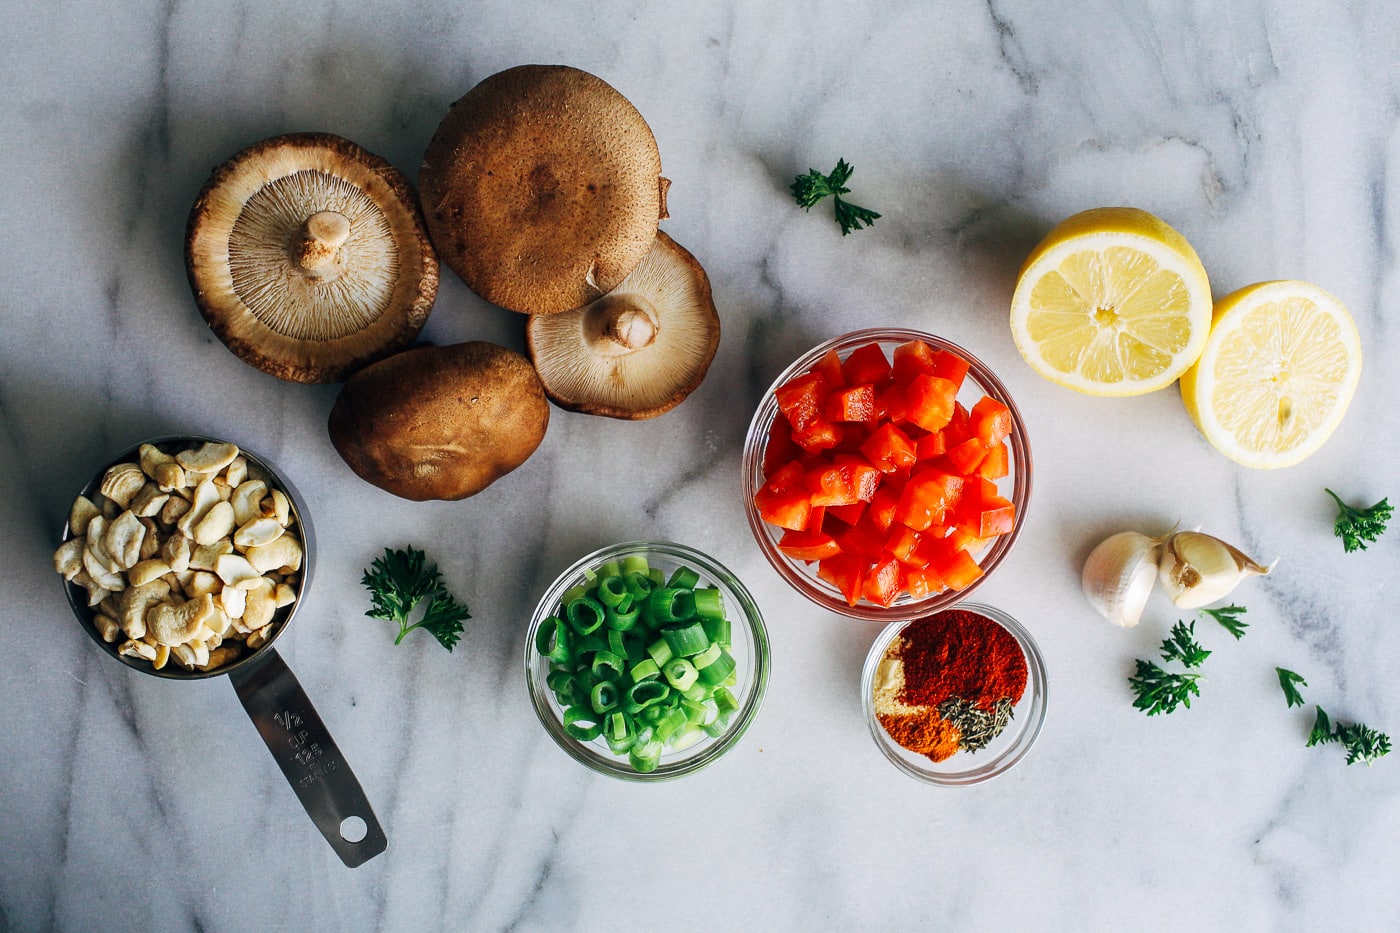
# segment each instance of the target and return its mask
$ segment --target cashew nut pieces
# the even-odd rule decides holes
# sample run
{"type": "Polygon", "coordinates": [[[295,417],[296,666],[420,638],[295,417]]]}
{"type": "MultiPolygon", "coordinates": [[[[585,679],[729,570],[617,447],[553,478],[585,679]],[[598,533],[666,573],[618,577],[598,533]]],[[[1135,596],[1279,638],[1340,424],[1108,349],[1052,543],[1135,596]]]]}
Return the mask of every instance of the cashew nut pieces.
{"type": "Polygon", "coordinates": [[[213,670],[266,643],[276,622],[275,613],[295,601],[304,550],[287,496],[231,443],[204,442],[171,452],[143,443],[136,463],[123,462],[108,468],[93,499],[79,495],[70,512],[69,537],[54,553],[54,569],[67,580],[87,590],[95,628],[106,643],[117,643],[119,655],[145,660],[158,670],[171,661],[188,670],[213,670]]]}

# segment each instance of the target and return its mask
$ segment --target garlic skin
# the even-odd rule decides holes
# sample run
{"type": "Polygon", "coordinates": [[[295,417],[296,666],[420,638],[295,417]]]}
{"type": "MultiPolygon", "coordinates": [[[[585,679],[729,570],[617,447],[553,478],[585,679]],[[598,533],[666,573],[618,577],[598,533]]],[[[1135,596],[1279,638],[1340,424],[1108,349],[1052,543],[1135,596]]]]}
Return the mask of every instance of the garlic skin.
{"type": "Polygon", "coordinates": [[[1196,531],[1184,531],[1170,535],[1163,544],[1158,578],[1164,590],[1178,608],[1190,609],[1202,607],[1224,598],[1247,577],[1268,574],[1276,563],[1265,566],[1255,561],[1233,546],[1215,537],[1196,531]]]}
{"type": "Polygon", "coordinates": [[[1164,539],[1151,537],[1134,531],[1126,531],[1112,535],[1095,547],[1086,560],[1082,572],[1081,583],[1084,594],[1095,610],[1110,622],[1121,627],[1132,627],[1137,625],[1159,574],[1159,563],[1164,539]]]}

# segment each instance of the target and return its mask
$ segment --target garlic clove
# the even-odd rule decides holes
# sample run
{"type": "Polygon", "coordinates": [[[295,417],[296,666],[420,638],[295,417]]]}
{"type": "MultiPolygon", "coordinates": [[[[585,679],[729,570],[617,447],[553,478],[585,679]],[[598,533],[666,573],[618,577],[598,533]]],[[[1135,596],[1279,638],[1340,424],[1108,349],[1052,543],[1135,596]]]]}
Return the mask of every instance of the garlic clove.
{"type": "Polygon", "coordinates": [[[1121,627],[1137,626],[1158,575],[1158,566],[1164,539],[1151,537],[1134,531],[1126,531],[1110,536],[1094,548],[1084,564],[1081,583],[1085,596],[1096,611],[1109,621],[1121,627]]]}
{"type": "Polygon", "coordinates": [[[1221,539],[1196,531],[1174,533],[1164,541],[1160,562],[1159,580],[1164,590],[1178,608],[1190,609],[1199,608],[1226,597],[1245,578],[1269,573],[1275,564],[1262,565],[1221,539]]]}

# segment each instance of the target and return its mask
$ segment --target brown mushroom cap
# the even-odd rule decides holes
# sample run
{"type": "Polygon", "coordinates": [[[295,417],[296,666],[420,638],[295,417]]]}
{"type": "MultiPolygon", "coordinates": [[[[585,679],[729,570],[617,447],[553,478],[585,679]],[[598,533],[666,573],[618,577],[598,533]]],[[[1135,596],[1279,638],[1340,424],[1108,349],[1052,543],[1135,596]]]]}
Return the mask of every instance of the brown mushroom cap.
{"type": "Polygon", "coordinates": [[[186,268],[200,311],[217,337],[245,362],[282,379],[308,383],[339,382],[360,366],[410,344],[426,321],[437,291],[438,265],[407,178],[385,160],[340,137],[328,134],[293,134],[267,139],[242,151],[214,171],[191,209],[186,238],[186,268]]]}
{"type": "Polygon", "coordinates": [[[502,307],[529,314],[550,314],[576,309],[616,287],[646,254],[665,213],[665,181],[654,136],[637,109],[605,81],[584,71],[564,66],[524,65],[487,77],[453,105],[426,149],[419,181],[428,229],[443,260],[480,296],[502,307]]]}
{"type": "Polygon", "coordinates": [[[344,385],[329,417],[331,442],[351,469],[365,480],[397,496],[414,500],[452,500],[471,496],[523,463],[543,441],[550,410],[536,373],[524,356],[486,341],[451,345],[414,347],[357,371],[344,385]]]}
{"type": "Polygon", "coordinates": [[[652,248],[633,272],[611,293],[576,311],[531,317],[526,328],[529,353],[550,398],[564,409],[628,420],[656,417],[679,404],[702,382],[717,349],[721,329],[708,278],[695,257],[659,230],[652,248]]]}

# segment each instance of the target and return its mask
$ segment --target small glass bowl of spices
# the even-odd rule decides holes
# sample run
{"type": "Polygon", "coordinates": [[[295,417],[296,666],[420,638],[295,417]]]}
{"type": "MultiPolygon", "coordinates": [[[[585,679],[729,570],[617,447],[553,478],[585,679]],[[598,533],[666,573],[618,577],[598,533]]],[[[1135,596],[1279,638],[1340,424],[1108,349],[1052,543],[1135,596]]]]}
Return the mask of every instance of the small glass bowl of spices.
{"type": "Polygon", "coordinates": [[[930,783],[946,785],[978,784],[1006,771],[1026,754],[1039,734],[1045,716],[1047,693],[1044,663],[1031,634],[1010,615],[990,606],[963,603],[952,609],[886,627],[870,649],[862,674],[863,703],[871,732],[885,756],[907,774],[930,783]]]}

